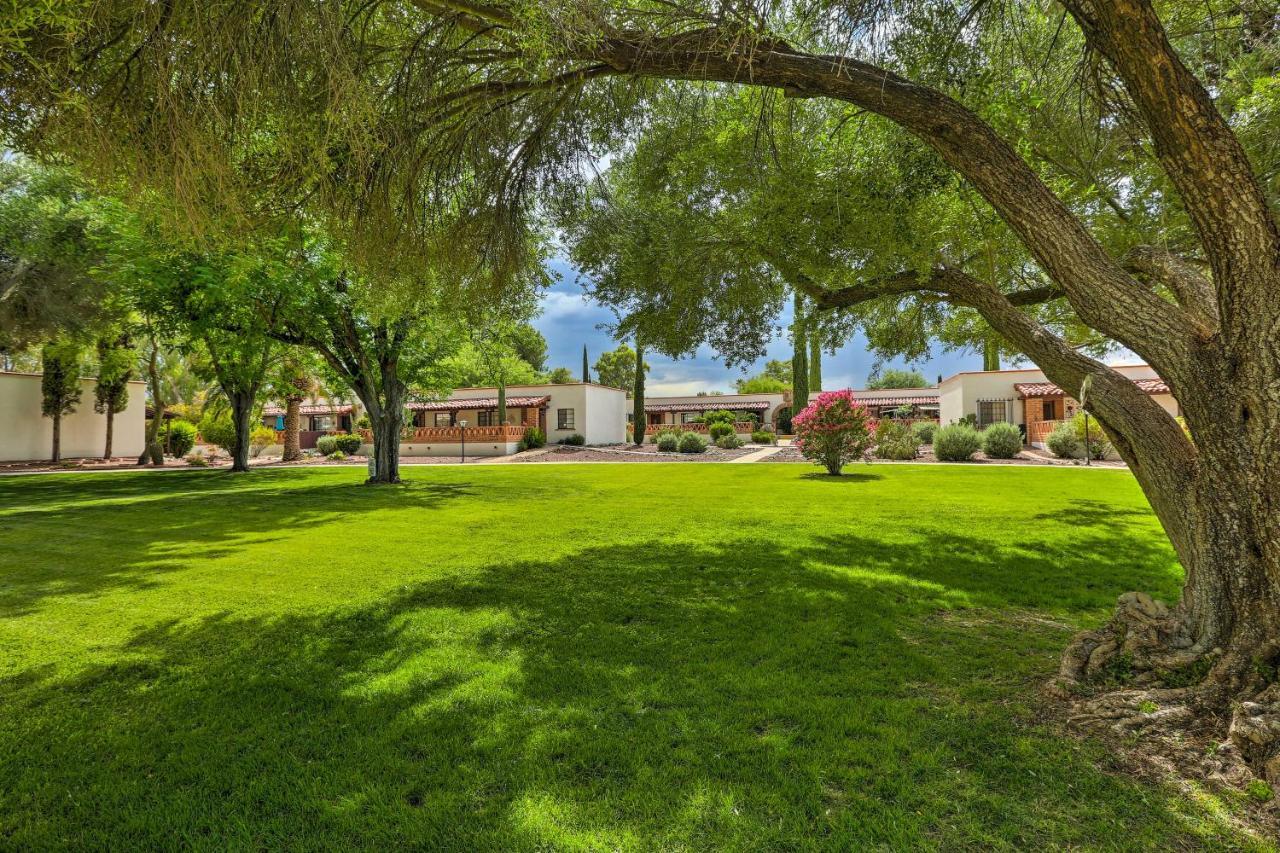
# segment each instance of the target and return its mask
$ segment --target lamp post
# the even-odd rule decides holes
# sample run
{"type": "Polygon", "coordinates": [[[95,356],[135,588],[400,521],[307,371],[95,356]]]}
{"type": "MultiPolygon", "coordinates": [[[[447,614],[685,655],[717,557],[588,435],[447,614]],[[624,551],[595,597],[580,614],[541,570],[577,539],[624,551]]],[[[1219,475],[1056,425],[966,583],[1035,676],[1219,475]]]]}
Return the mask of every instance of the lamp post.
{"type": "Polygon", "coordinates": [[[465,430],[467,426],[467,419],[460,419],[458,423],[459,423],[461,430],[461,462],[465,464],[465,430]]]}

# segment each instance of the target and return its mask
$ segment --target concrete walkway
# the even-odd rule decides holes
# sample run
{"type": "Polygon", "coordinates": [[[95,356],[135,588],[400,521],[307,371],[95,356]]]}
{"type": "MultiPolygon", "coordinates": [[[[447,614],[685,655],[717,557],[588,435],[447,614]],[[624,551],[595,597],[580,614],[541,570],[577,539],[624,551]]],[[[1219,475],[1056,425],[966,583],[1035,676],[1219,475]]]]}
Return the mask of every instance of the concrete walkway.
{"type": "Polygon", "coordinates": [[[783,448],[780,446],[769,446],[736,458],[729,460],[729,463],[753,463],[769,457],[779,452],[783,448]]]}

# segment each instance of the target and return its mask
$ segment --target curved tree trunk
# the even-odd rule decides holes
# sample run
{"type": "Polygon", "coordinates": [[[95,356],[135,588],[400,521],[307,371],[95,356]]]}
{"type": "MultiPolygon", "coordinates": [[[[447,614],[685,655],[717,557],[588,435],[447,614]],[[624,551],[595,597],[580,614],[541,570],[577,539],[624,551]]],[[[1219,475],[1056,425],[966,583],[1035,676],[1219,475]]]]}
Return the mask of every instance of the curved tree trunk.
{"type": "Polygon", "coordinates": [[[297,461],[302,458],[300,443],[300,419],[301,397],[290,396],[286,398],[286,407],[283,452],[282,461],[286,462],[297,461]]]}

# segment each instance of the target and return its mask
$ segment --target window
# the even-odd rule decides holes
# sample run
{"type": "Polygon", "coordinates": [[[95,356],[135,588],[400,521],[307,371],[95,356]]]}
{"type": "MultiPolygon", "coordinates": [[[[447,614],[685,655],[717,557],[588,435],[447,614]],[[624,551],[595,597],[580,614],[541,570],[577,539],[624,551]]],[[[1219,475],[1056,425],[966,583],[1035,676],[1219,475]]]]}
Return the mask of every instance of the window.
{"type": "Polygon", "coordinates": [[[496,412],[491,410],[477,410],[477,425],[484,427],[496,425],[497,421],[496,412]]]}
{"type": "Polygon", "coordinates": [[[329,431],[336,429],[336,419],[331,415],[318,415],[312,417],[312,431],[329,431]]]}
{"type": "Polygon", "coordinates": [[[1052,400],[1043,400],[1042,416],[1042,420],[1051,421],[1056,419],[1056,401],[1052,400]]]}
{"type": "Polygon", "coordinates": [[[453,415],[449,412],[436,412],[434,415],[434,427],[448,427],[453,425],[453,415]]]}
{"type": "Polygon", "coordinates": [[[978,401],[978,428],[985,427],[993,423],[1007,421],[1007,405],[1006,401],[978,401]]]}
{"type": "Polygon", "coordinates": [[[681,412],[680,421],[683,424],[693,423],[697,421],[700,416],[701,418],[701,413],[693,412],[681,412]]]}
{"type": "Polygon", "coordinates": [[[557,429],[566,430],[575,428],[575,410],[570,408],[568,409],[562,408],[557,410],[557,429]]]}

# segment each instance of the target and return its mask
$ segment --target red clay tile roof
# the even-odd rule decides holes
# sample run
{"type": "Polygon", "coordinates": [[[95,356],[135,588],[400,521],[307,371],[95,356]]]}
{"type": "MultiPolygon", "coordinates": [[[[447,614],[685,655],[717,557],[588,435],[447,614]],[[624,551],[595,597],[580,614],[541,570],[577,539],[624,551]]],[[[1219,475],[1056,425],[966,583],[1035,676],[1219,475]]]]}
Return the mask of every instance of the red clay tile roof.
{"type": "Polygon", "coordinates": [[[767,401],[716,402],[717,398],[709,395],[707,402],[687,403],[657,403],[645,405],[645,412],[708,411],[725,410],[734,411],[765,411],[772,405],[767,401]]]}
{"type": "MultiPolygon", "coordinates": [[[[1047,382],[1037,383],[1015,383],[1014,387],[1021,398],[1038,397],[1049,397],[1064,396],[1064,391],[1054,383],[1047,382]]],[[[1169,387],[1163,380],[1155,378],[1133,380],[1140,390],[1153,395],[1170,393],[1169,387]]]]}
{"type": "MultiPolygon", "coordinates": [[[[412,402],[407,404],[406,408],[417,411],[452,411],[478,409],[495,409],[498,405],[498,400],[495,396],[489,398],[453,399],[431,402],[412,402]]],[[[506,398],[506,407],[511,408],[524,408],[539,407],[547,404],[551,396],[510,396],[506,398]]]]}
{"type": "Polygon", "coordinates": [[[939,404],[939,395],[888,396],[879,397],[865,396],[860,396],[855,393],[854,398],[857,403],[869,406],[934,405],[939,404]]]}

